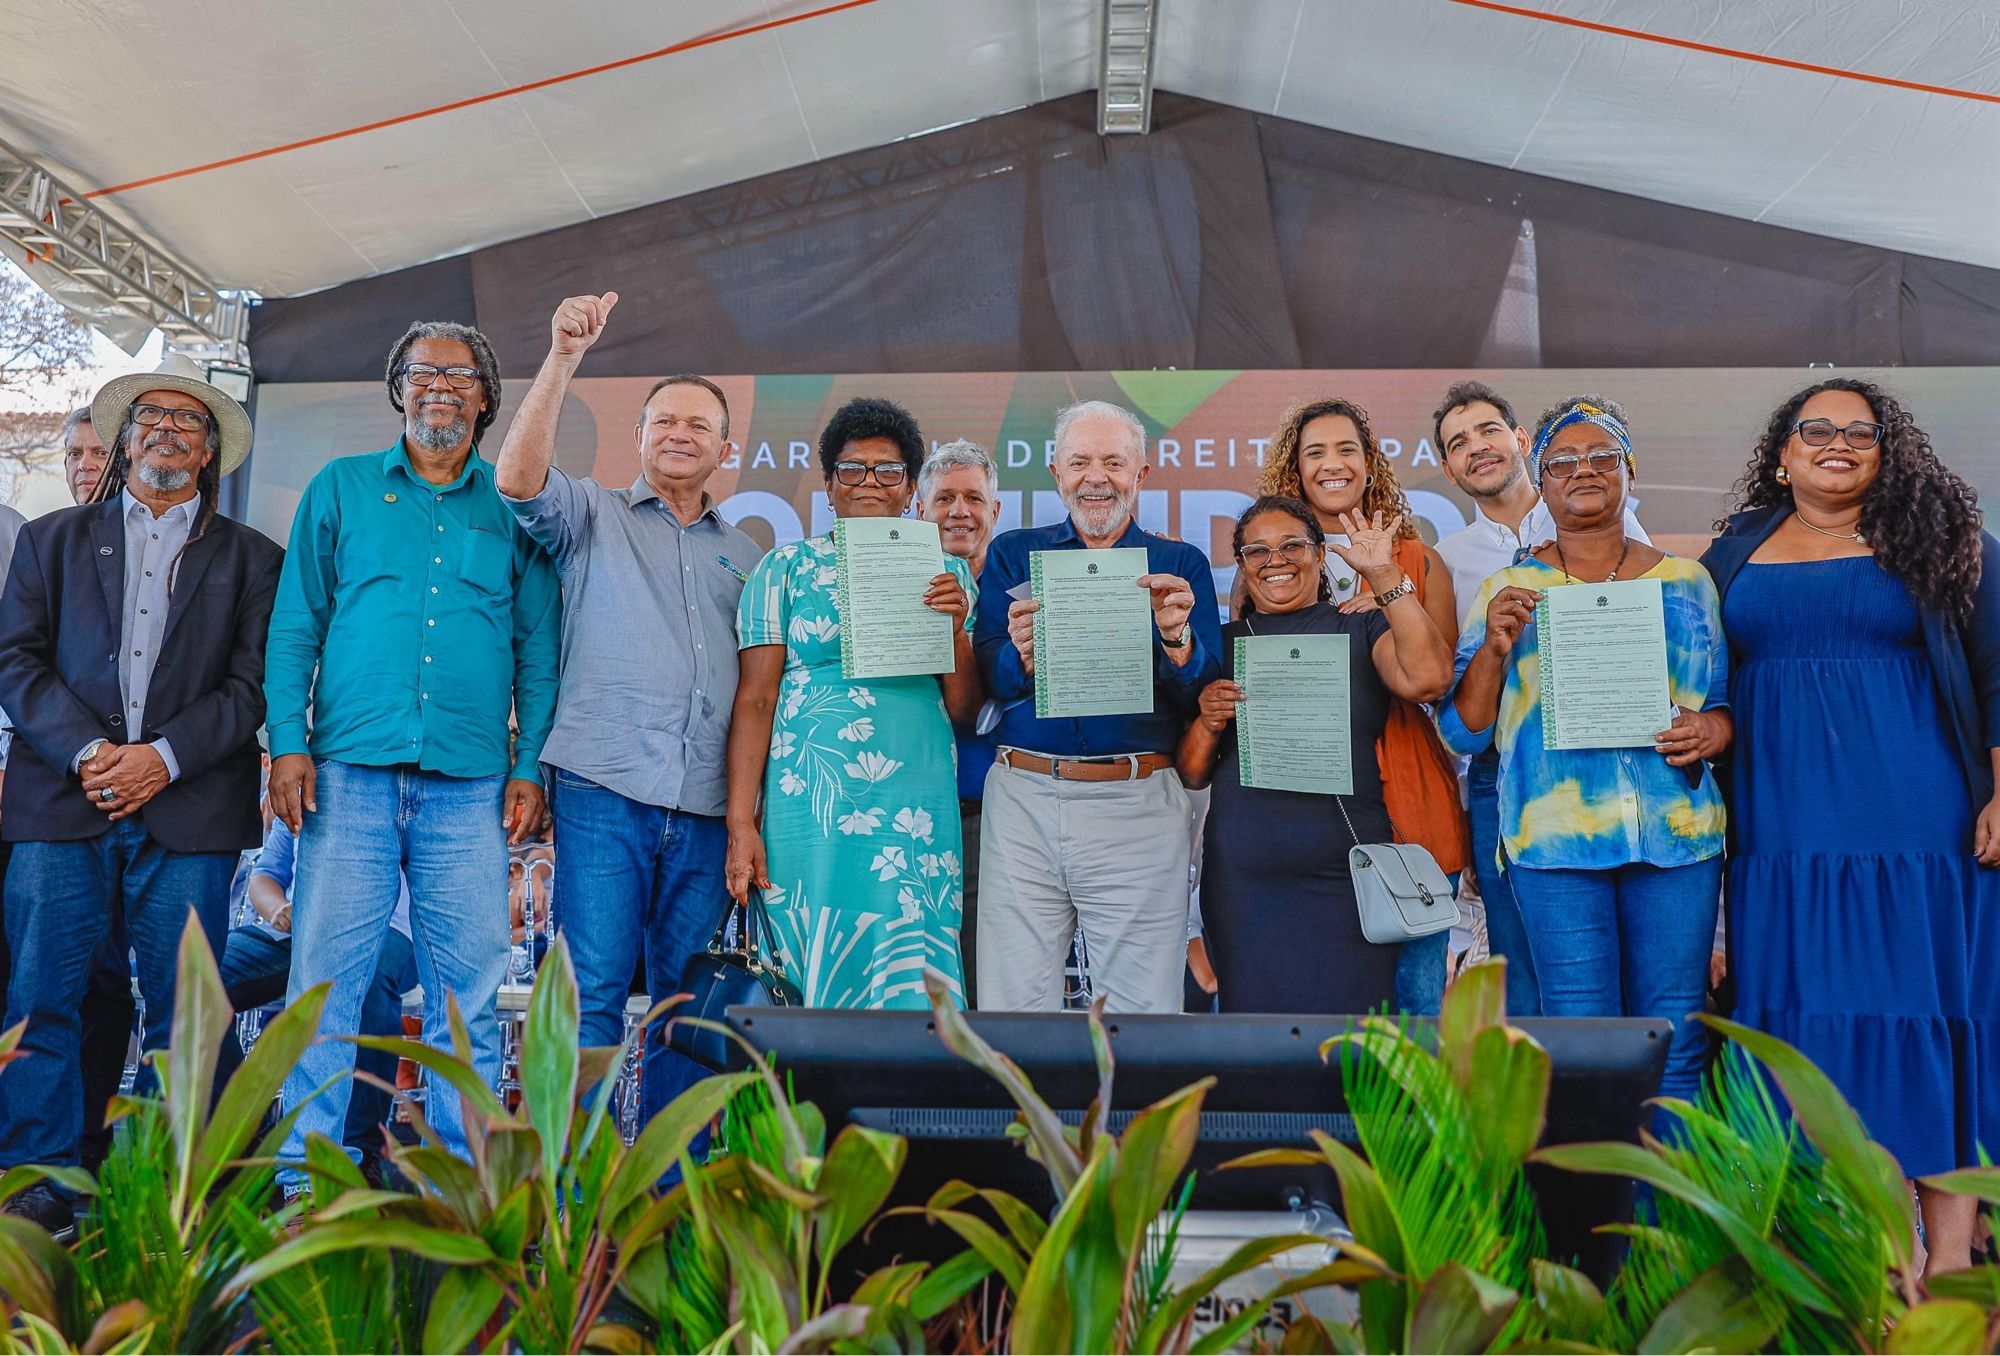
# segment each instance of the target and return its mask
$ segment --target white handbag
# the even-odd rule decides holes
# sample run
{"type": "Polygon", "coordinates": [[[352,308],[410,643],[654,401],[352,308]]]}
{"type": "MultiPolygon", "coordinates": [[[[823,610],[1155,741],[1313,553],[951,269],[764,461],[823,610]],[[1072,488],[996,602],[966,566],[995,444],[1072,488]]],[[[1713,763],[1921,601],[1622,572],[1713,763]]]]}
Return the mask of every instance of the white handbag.
{"type": "Polygon", "coordinates": [[[1384,843],[1364,844],[1359,841],[1341,796],[1334,797],[1354,845],[1349,851],[1349,862],[1361,929],[1367,941],[1378,944],[1396,944],[1445,931],[1458,921],[1458,911],[1453,891],[1438,862],[1427,849],[1417,844],[1384,843]]]}

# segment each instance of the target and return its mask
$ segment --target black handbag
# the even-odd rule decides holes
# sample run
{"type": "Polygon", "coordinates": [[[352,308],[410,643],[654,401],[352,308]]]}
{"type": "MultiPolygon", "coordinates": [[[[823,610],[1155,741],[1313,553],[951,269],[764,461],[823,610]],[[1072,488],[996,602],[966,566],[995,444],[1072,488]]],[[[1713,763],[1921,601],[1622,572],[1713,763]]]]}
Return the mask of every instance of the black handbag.
{"type": "Polygon", "coordinates": [[[768,946],[760,953],[758,934],[762,931],[762,905],[732,903],[706,949],[690,956],[681,977],[680,990],[691,996],[670,1011],[666,1039],[670,1048],[710,1070],[722,1073],[730,1067],[733,1043],[724,1032],[682,1020],[691,1017],[722,1024],[727,1008],[741,1006],[801,1006],[800,994],[768,959],[768,946]],[[731,922],[741,916],[740,945],[731,946],[731,922]]]}

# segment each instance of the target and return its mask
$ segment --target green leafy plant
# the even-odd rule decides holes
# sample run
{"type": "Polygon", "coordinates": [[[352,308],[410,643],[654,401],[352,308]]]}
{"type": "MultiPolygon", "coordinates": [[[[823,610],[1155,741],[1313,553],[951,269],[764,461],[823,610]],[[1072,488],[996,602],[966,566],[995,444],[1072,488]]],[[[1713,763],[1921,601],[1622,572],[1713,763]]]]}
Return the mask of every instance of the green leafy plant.
{"type": "Polygon", "coordinates": [[[171,1050],[153,1056],[160,1086],[156,1096],[115,1098],[107,1118],[118,1128],[111,1151],[96,1180],[77,1169],[20,1166],[0,1177],[0,1200],[45,1179],[90,1199],[75,1250],[64,1250],[27,1221],[0,1215],[0,1287],[7,1295],[10,1339],[30,1350],[219,1350],[237,1338],[244,1312],[228,1301],[227,1283],[245,1261],[273,1247],[284,1220],[267,1209],[272,1195],[271,1158],[290,1126],[286,1120],[264,1137],[256,1158],[243,1157],[284,1080],[316,1031],[327,989],[318,985],[266,1026],[260,1041],[210,1106],[217,1053],[231,1014],[206,937],[191,917],[179,944],[171,1050]]]}
{"type": "Polygon", "coordinates": [[[1247,1338],[1279,1299],[1310,1289],[1380,1276],[1385,1265],[1364,1248],[1346,1246],[1335,1260],[1279,1286],[1191,1345],[1189,1339],[1196,1306],[1225,1283],[1294,1248],[1331,1246],[1318,1235],[1297,1234],[1250,1240],[1184,1288],[1170,1281],[1177,1225],[1187,1199],[1186,1168],[1198,1135],[1201,1106],[1215,1079],[1203,1079],[1134,1114],[1121,1136],[1108,1131],[1115,1065],[1099,1002],[1087,1014],[1099,1074],[1098,1091],[1077,1127],[1066,1126],[1013,1061],[984,1042],[953,1005],[941,977],[931,971],[926,980],[939,1034],[948,1048],[998,1080],[1017,1105],[1016,1133],[1048,1174],[1060,1202],[1050,1221],[1008,1193],[954,1181],[938,1189],[924,1207],[905,1207],[955,1231],[1007,1286],[1013,1298],[1004,1338],[1010,1350],[1097,1352],[1225,1351],[1247,1338]]]}
{"type": "Polygon", "coordinates": [[[1308,1316],[1290,1349],[1394,1351],[1480,1351],[1514,1342],[1559,1343],[1580,1340],[1594,1324],[1603,1300],[1587,1277],[1543,1259],[1544,1238],[1523,1167],[1543,1131],[1550,1078],[1549,1056],[1530,1036],[1506,1024],[1504,962],[1493,961],[1467,968],[1446,993],[1436,1028],[1436,1049],[1429,1049],[1394,1019],[1374,1016],[1322,1046],[1322,1058],[1341,1058],[1343,1086],[1363,1150],[1359,1153],[1322,1132],[1313,1136],[1319,1152],[1276,1150],[1249,1155],[1228,1167],[1326,1162],[1340,1181],[1344,1215],[1358,1245],[1380,1262],[1380,1272],[1358,1284],[1359,1326],[1329,1328],[1308,1316]]]}
{"type": "MultiPolygon", "coordinates": [[[[1724,1019],[1700,1017],[1729,1040],[1697,1104],[1661,1099],[1678,1121],[1669,1142],[1642,1135],[1642,1143],[1556,1146],[1538,1152],[1537,1160],[1567,1169],[1635,1178],[1654,1189],[1657,1220],[1624,1227],[1632,1246],[1593,1337],[1611,1349],[1673,1352],[1713,1348],[1799,1352],[1890,1350],[1985,1352],[2000,1341],[2000,1268],[1986,1266],[1925,1282],[1914,1261],[1914,1205],[1901,1170],[1886,1150],[1868,1139],[1860,1120],[1832,1083],[1796,1049],[1775,1037],[1724,1019]],[[1773,1082],[1791,1112],[1787,1118],[1771,1092],[1773,1082]]],[[[2000,1174],[1983,1167],[1926,1180],[1941,1189],[2000,1199],[2000,1174]]]]}

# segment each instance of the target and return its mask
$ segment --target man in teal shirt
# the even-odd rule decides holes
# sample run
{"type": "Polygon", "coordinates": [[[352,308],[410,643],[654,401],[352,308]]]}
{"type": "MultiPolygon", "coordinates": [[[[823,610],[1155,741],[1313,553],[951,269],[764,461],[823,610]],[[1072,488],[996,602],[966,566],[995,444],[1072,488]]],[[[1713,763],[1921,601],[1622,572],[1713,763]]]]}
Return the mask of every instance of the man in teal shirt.
{"type": "MultiPolygon", "coordinates": [[[[391,405],[406,418],[404,436],[390,449],[334,460],[311,480],[298,506],[269,636],[266,671],[272,809],[298,836],[289,1002],[323,981],[333,981],[319,1029],[325,1037],[351,1036],[405,880],[429,1044],[449,1049],[446,996],[455,996],[468,1027],[476,1069],[496,1084],[502,1059],[495,1001],[509,955],[508,849],[538,828],[544,804],[538,760],[553,719],[558,685],[559,589],[553,565],[517,528],[476,445],[498,410],[498,366],[485,336],[467,326],[429,321],[413,325],[391,352],[387,376],[391,405]]],[[[305,1138],[315,1130],[339,1142],[348,1104],[355,1047],[340,1039],[309,1046],[285,1085],[285,1108],[306,1104],[281,1154],[287,1196],[302,1190],[305,1138]]],[[[430,1097],[426,1116],[449,1148],[467,1153],[458,1096],[430,1097]]]]}

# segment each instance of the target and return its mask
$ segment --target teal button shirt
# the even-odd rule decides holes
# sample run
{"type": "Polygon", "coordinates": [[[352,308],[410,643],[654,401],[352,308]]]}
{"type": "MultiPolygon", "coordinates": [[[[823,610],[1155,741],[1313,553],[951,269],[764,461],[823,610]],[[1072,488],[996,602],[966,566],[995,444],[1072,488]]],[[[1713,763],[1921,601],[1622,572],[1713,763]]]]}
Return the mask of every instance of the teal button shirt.
{"type": "Polygon", "coordinates": [[[558,687],[560,593],[554,566],[521,532],[475,447],[457,481],[436,487],[415,473],[401,439],[391,449],[333,460],[312,478],[297,509],[269,632],[265,681],[271,756],[303,753],[364,766],[411,766],[453,777],[509,776],[540,783],[539,756],[553,721],[558,687]],[[510,754],[510,712],[520,731],[510,754]]]}

